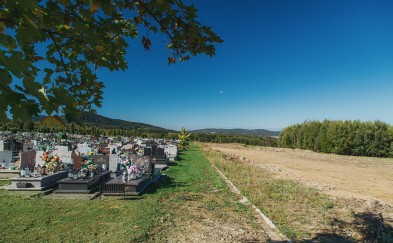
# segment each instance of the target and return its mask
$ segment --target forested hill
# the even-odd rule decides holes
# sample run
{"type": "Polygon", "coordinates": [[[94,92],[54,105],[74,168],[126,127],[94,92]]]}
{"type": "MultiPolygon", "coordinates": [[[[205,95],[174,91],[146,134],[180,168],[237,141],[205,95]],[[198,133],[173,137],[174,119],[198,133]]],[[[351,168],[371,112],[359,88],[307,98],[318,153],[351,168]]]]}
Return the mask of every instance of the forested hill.
{"type": "MultiPolygon", "coordinates": [[[[123,120],[119,119],[114,119],[103,116],[98,114],[83,112],[80,118],[81,123],[87,126],[93,126],[97,128],[104,129],[114,129],[135,130],[133,129],[139,130],[143,130],[153,132],[166,133],[171,132],[175,132],[175,131],[155,126],[143,123],[133,122],[123,120]]],[[[33,120],[37,122],[41,122],[46,116],[42,116],[35,119],[33,120]]],[[[65,121],[64,115],[60,118],[65,121]]]]}
{"type": "Polygon", "coordinates": [[[280,132],[278,131],[271,131],[263,129],[251,129],[253,130],[245,129],[221,129],[207,128],[209,129],[204,129],[194,130],[190,132],[193,133],[197,133],[216,134],[237,135],[257,136],[279,136],[280,132]]]}

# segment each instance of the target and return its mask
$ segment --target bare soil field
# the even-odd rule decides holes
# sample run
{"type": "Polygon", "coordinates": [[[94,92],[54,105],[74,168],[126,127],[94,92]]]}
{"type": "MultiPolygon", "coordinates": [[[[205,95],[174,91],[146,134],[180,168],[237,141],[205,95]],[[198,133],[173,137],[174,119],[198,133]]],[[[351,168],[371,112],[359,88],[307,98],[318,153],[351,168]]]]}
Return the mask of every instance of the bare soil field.
{"type": "Polygon", "coordinates": [[[279,178],[297,181],[307,186],[314,187],[336,199],[343,200],[358,211],[363,211],[372,210],[375,212],[382,213],[387,223],[393,225],[393,159],[348,156],[344,156],[331,154],[322,154],[306,150],[279,148],[248,146],[236,144],[207,144],[208,148],[234,156],[247,161],[258,167],[261,167],[269,171],[279,178]]]}

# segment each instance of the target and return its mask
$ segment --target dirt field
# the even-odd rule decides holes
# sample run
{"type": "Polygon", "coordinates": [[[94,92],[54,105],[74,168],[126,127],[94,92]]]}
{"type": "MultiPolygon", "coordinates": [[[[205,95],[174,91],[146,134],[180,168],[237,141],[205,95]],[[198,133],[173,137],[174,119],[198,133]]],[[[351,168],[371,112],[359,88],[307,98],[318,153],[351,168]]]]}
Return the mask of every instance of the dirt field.
{"type": "Polygon", "coordinates": [[[393,222],[393,159],[346,156],[327,154],[323,154],[305,150],[262,147],[255,147],[231,144],[207,144],[211,149],[237,156],[271,172],[280,178],[294,180],[311,187],[315,187],[319,190],[335,198],[348,200],[353,205],[357,206],[358,209],[377,208],[381,210],[388,221],[393,222]]]}

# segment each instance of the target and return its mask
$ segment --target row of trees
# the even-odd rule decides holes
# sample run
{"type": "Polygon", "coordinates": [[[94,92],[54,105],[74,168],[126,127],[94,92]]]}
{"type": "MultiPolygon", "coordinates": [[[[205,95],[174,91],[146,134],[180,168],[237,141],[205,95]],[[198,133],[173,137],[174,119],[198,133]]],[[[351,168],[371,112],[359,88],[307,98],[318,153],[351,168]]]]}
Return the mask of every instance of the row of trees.
{"type": "Polygon", "coordinates": [[[261,136],[238,135],[216,134],[197,133],[193,133],[191,136],[191,140],[196,141],[202,142],[223,143],[239,143],[247,145],[253,145],[262,146],[277,147],[277,139],[273,137],[261,136]]]}
{"type": "Polygon", "coordinates": [[[306,121],[303,123],[290,126],[284,129],[281,133],[277,144],[281,147],[307,149],[318,152],[331,153],[346,155],[364,156],[387,157],[393,156],[393,150],[392,146],[393,138],[393,127],[380,121],[372,122],[348,121],[336,121],[324,120],[323,122],[317,121],[306,121]]]}

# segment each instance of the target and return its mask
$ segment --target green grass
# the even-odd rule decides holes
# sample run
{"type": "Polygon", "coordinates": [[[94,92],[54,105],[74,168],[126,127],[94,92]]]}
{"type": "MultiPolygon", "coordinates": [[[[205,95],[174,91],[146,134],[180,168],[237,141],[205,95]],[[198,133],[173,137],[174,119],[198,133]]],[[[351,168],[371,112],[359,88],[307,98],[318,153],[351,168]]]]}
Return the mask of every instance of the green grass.
{"type": "Polygon", "coordinates": [[[4,186],[12,184],[10,182],[10,180],[6,179],[0,179],[0,186],[4,186]]]}
{"type": "MultiPolygon", "coordinates": [[[[246,217],[249,223],[252,224],[252,213],[244,206],[238,203],[236,197],[231,193],[199,150],[197,146],[192,146],[181,156],[182,160],[165,171],[166,176],[161,179],[143,195],[139,197],[128,197],[125,201],[120,198],[106,197],[102,200],[60,200],[46,199],[45,196],[31,197],[16,193],[0,190],[0,217],[1,221],[0,242],[144,242],[148,241],[152,242],[167,238],[178,229],[172,229],[162,220],[169,217],[173,219],[187,217],[187,211],[177,209],[188,202],[197,202],[200,208],[224,217],[231,217],[222,212],[232,211],[235,218],[246,217]]],[[[255,223],[252,227],[258,227],[255,223]]]]}

